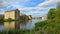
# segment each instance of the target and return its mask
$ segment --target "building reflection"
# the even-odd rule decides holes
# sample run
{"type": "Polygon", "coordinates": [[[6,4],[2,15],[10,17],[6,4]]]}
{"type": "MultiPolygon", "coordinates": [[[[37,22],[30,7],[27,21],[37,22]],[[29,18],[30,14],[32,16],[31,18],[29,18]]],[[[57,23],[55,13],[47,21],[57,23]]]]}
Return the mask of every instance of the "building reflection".
{"type": "Polygon", "coordinates": [[[4,28],[7,29],[14,29],[15,27],[15,22],[4,22],[4,28]]]}
{"type": "Polygon", "coordinates": [[[22,21],[10,22],[4,22],[4,27],[5,31],[7,29],[22,29],[22,30],[26,29],[30,29],[32,23],[31,22],[33,21],[30,20],[28,21],[22,21]]]}

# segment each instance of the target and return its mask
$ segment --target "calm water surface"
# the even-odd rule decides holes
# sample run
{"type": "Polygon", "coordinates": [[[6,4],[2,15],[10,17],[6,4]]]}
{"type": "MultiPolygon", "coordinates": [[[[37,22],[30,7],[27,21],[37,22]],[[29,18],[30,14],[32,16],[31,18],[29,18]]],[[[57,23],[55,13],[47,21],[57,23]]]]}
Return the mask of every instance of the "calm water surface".
{"type": "Polygon", "coordinates": [[[33,19],[28,21],[14,22],[5,22],[2,24],[0,24],[0,32],[1,30],[10,29],[20,29],[24,30],[25,29],[29,29],[29,30],[34,28],[35,27],[35,23],[38,22],[42,21],[39,19],[37,20],[36,18],[35,20],[33,19]]]}

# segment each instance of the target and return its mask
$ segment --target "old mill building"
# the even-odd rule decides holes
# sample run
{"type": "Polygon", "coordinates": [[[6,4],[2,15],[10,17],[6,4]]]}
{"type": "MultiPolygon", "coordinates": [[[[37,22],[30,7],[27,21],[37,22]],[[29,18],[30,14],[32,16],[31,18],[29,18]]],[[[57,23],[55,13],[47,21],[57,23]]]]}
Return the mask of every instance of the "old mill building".
{"type": "Polygon", "coordinates": [[[16,20],[18,20],[20,15],[20,11],[18,9],[14,10],[6,11],[4,15],[4,19],[9,19],[10,18],[16,20]]]}

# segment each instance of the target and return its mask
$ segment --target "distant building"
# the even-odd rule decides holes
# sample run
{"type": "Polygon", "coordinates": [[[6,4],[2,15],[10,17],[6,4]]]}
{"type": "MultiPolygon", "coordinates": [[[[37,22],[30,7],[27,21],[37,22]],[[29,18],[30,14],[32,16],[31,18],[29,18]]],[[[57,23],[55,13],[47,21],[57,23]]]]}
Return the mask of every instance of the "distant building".
{"type": "Polygon", "coordinates": [[[23,20],[31,20],[32,19],[32,15],[28,15],[28,16],[24,14],[20,14],[20,19],[23,20]]]}
{"type": "Polygon", "coordinates": [[[28,20],[28,16],[24,14],[20,14],[20,20],[28,20]]]}
{"type": "Polygon", "coordinates": [[[14,10],[6,11],[4,15],[4,19],[9,19],[10,18],[16,20],[18,20],[20,15],[20,11],[18,9],[14,10]]]}
{"type": "Polygon", "coordinates": [[[47,20],[47,16],[41,16],[37,17],[33,17],[32,19],[38,19],[43,20],[41,21],[47,20]]]}
{"type": "Polygon", "coordinates": [[[29,15],[28,18],[30,21],[32,19],[32,15],[29,15]]]}
{"type": "Polygon", "coordinates": [[[47,20],[47,16],[42,16],[42,20],[47,20]]]}

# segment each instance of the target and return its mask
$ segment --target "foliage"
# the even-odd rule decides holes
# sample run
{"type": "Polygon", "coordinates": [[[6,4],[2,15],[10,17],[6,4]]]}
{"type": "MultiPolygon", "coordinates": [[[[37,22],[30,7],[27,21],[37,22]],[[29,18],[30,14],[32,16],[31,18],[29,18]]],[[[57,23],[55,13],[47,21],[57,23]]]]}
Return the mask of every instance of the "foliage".
{"type": "Polygon", "coordinates": [[[10,30],[0,31],[0,34],[35,34],[34,30],[24,30],[12,29],[14,30],[10,30]]]}
{"type": "Polygon", "coordinates": [[[56,14],[56,13],[55,9],[50,9],[48,13],[48,19],[54,19],[56,14]]]}
{"type": "Polygon", "coordinates": [[[23,31],[17,30],[9,30],[5,31],[0,31],[0,34],[24,34],[23,31]]]}
{"type": "Polygon", "coordinates": [[[9,18],[5,20],[3,20],[9,22],[16,21],[13,19],[9,18]]]}
{"type": "Polygon", "coordinates": [[[55,9],[50,9],[47,16],[48,18],[48,20],[36,23],[35,25],[37,26],[35,28],[36,32],[35,30],[36,34],[60,34],[60,7],[59,6],[55,9]]]}
{"type": "Polygon", "coordinates": [[[4,22],[4,20],[0,15],[0,22],[4,22]]]}

